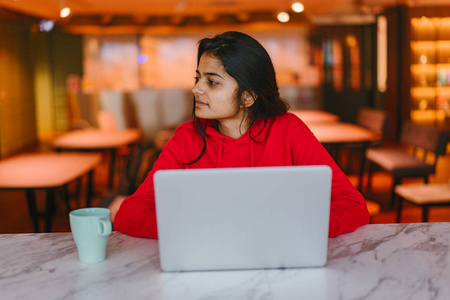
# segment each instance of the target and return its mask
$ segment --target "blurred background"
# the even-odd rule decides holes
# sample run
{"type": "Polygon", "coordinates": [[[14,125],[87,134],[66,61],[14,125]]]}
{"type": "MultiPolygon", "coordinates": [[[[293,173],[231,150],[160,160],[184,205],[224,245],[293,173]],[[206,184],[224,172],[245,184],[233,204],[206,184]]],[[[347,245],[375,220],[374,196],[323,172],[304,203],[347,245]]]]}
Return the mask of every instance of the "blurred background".
{"type": "MultiPolygon", "coordinates": [[[[269,51],[275,67],[281,96],[290,103],[292,110],[322,110],[336,115],[344,122],[356,122],[358,112],[363,106],[381,110],[391,117],[383,140],[389,143],[398,143],[403,122],[409,120],[442,128],[450,128],[450,1],[445,0],[263,0],[128,0],[0,0],[0,160],[30,150],[49,150],[54,139],[76,129],[111,127],[120,129],[139,128],[143,142],[155,143],[158,133],[167,129],[171,130],[190,118],[192,103],[191,88],[194,82],[197,44],[199,39],[230,30],[242,31],[256,38],[269,51]],[[100,112],[108,111],[113,117],[113,126],[100,112]]],[[[441,178],[448,178],[447,165],[441,178]]]]}
{"type": "Polygon", "coordinates": [[[406,118],[445,123],[450,113],[449,106],[450,90],[445,88],[450,77],[450,67],[434,64],[450,62],[450,22],[448,16],[450,5],[447,0],[303,0],[297,14],[291,6],[294,2],[289,0],[264,0],[258,1],[236,0],[131,0],[125,3],[117,0],[0,0],[0,156],[7,156],[35,143],[40,139],[47,139],[78,125],[72,122],[82,119],[96,125],[101,94],[112,97],[142,89],[164,90],[173,89],[190,89],[193,83],[197,40],[228,30],[239,30],[250,34],[259,40],[269,52],[275,65],[282,94],[296,108],[319,108],[338,114],[344,121],[353,121],[360,105],[384,109],[394,116],[388,138],[395,139],[399,132],[399,124],[406,118]],[[425,59],[429,68],[419,74],[412,66],[425,59]],[[425,89],[426,83],[437,77],[442,84],[425,89]],[[63,19],[59,13],[65,7],[70,8],[70,14],[63,19]],[[276,19],[281,11],[287,19],[276,19]]]}

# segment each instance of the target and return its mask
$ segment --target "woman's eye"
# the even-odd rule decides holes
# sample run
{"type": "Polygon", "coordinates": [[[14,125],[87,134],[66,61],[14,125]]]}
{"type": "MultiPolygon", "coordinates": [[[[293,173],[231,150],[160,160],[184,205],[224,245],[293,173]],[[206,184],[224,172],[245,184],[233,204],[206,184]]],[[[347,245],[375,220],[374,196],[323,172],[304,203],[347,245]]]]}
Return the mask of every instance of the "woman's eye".
{"type": "MultiPolygon", "coordinates": [[[[207,82],[208,85],[211,86],[215,86],[219,84],[219,83],[213,80],[208,79],[207,82]]],[[[197,84],[199,82],[200,78],[201,77],[197,76],[195,78],[194,76],[195,84],[197,84]]]]}

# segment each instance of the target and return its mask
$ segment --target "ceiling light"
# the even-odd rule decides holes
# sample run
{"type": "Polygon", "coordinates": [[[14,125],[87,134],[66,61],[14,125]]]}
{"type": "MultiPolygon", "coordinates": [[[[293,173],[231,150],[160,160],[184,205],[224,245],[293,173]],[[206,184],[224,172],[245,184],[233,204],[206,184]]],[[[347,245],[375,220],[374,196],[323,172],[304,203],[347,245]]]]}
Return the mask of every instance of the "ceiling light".
{"type": "Polygon", "coordinates": [[[279,14],[278,12],[277,18],[279,22],[284,23],[288,22],[290,19],[290,17],[288,13],[284,12],[280,12],[279,14]]]}
{"type": "Polygon", "coordinates": [[[65,18],[69,16],[71,12],[70,8],[69,7],[66,7],[62,8],[60,12],[60,16],[61,18],[65,18]]]}
{"type": "Polygon", "coordinates": [[[60,16],[61,18],[65,18],[69,16],[71,12],[71,9],[66,5],[65,0],[61,0],[60,3],[60,16]]]}
{"type": "Polygon", "coordinates": [[[304,11],[304,5],[300,2],[294,2],[291,6],[292,10],[297,13],[300,13],[304,11]]]}
{"type": "Polygon", "coordinates": [[[41,32],[48,32],[52,30],[54,26],[54,21],[52,20],[41,20],[39,23],[39,27],[41,32]]]}

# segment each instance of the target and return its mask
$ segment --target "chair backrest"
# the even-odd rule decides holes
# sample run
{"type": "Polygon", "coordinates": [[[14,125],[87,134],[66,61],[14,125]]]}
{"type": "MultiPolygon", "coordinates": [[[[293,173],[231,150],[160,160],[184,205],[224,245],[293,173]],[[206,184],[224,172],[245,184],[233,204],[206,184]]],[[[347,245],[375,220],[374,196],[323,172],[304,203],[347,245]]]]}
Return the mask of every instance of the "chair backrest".
{"type": "Polygon", "coordinates": [[[146,153],[153,153],[153,145],[150,143],[142,143],[138,145],[130,148],[130,152],[129,157],[125,170],[120,175],[118,193],[124,195],[131,195],[136,189],[145,177],[149,170],[145,174],[141,174],[141,170],[144,163],[146,169],[148,168],[145,161],[147,157],[146,158],[146,153]]]}
{"type": "Polygon", "coordinates": [[[291,110],[301,109],[301,108],[298,103],[301,97],[300,96],[300,89],[298,86],[292,85],[282,85],[279,87],[279,91],[281,98],[289,104],[291,110]]]}
{"type": "Polygon", "coordinates": [[[159,103],[159,93],[157,90],[150,88],[145,88],[137,90],[130,92],[131,101],[134,107],[137,124],[142,133],[142,137],[144,141],[153,141],[157,132],[161,129],[161,119],[160,121],[161,109],[159,103]]]}
{"type": "Polygon", "coordinates": [[[434,153],[436,157],[435,164],[437,160],[437,157],[446,153],[446,148],[449,136],[448,131],[431,126],[422,124],[414,123],[410,121],[406,121],[403,125],[401,133],[401,143],[408,146],[411,146],[415,149],[419,148],[424,150],[427,153],[434,153]]]}
{"type": "Polygon", "coordinates": [[[106,111],[110,111],[114,115],[119,129],[123,129],[127,128],[127,123],[125,114],[125,110],[124,93],[120,91],[108,90],[101,90],[99,93],[99,98],[100,110],[106,111]]]}
{"type": "Polygon", "coordinates": [[[192,113],[193,97],[192,92],[187,89],[180,88],[178,89],[165,89],[160,91],[161,119],[162,125],[162,129],[170,129],[175,128],[189,119],[192,113]]]}
{"type": "Polygon", "coordinates": [[[87,122],[92,126],[97,127],[97,113],[99,110],[99,103],[98,95],[95,93],[79,93],[78,98],[78,104],[80,111],[80,117],[81,119],[86,121],[87,122]]]}
{"type": "Polygon", "coordinates": [[[387,131],[389,119],[387,113],[381,110],[365,107],[361,107],[358,111],[356,123],[361,126],[362,126],[370,130],[378,133],[382,137],[384,137],[387,131]]]}
{"type": "Polygon", "coordinates": [[[110,111],[102,110],[100,110],[97,115],[97,120],[98,126],[100,130],[119,130],[119,125],[118,127],[117,121],[114,114],[110,111]]]}

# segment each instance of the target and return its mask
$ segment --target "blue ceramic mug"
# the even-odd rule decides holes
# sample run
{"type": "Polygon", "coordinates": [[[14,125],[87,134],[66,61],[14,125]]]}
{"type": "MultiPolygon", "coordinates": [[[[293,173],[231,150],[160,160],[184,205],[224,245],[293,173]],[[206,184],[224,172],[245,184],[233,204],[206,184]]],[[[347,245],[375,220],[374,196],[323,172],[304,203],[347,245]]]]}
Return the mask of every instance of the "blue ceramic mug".
{"type": "Polygon", "coordinates": [[[83,208],[71,211],[69,215],[71,230],[78,250],[79,258],[82,263],[97,263],[105,260],[106,256],[106,250],[108,238],[112,230],[112,225],[110,219],[110,210],[106,208],[100,208],[96,207],[94,208],[83,208]]]}

